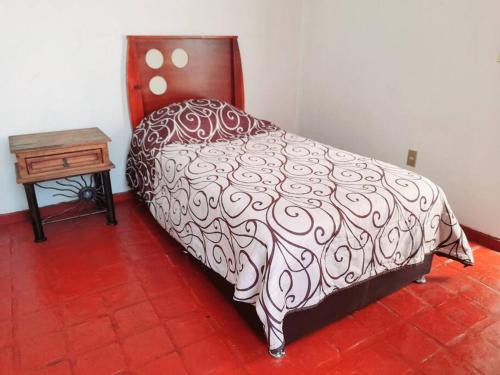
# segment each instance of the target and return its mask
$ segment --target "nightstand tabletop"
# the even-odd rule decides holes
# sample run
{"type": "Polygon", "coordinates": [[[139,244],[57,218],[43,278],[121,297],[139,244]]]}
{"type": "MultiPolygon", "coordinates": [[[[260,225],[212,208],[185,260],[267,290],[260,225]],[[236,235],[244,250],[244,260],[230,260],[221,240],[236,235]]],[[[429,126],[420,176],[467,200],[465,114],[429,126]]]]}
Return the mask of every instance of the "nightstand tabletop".
{"type": "Polygon", "coordinates": [[[86,128],[69,130],[38,133],[10,136],[9,141],[10,153],[16,153],[44,149],[52,149],[65,148],[77,146],[82,146],[92,144],[100,144],[108,142],[112,140],[96,126],[91,128],[86,128]]]}

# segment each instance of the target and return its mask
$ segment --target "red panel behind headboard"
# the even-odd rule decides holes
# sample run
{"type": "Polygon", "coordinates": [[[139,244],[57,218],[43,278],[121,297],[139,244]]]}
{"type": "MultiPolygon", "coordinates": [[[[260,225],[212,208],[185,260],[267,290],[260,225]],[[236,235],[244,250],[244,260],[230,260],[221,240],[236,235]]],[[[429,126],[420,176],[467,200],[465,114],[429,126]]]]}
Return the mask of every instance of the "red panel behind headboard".
{"type": "Polygon", "coordinates": [[[244,109],[244,91],[242,69],[237,36],[128,36],[127,75],[127,83],[129,107],[132,128],[136,127],[143,118],[155,110],[172,103],[194,98],[213,98],[223,100],[232,104],[239,108],[244,109]],[[145,57],[148,50],[154,48],[162,52],[164,59],[163,65],[158,69],[152,69],[146,64],[145,57]],[[167,91],[161,95],[154,95],[149,88],[149,82],[151,78],[158,75],[162,77],[167,81],[167,91]],[[189,60],[187,65],[183,68],[178,68],[171,62],[171,53],[177,48],[182,48],[187,52],[189,60]]]}

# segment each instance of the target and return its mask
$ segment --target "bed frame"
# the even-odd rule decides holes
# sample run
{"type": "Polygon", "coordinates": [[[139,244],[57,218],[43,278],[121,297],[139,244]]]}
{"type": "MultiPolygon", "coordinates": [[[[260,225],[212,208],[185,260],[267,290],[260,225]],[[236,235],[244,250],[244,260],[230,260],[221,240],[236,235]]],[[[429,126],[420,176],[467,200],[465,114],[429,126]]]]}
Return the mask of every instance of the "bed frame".
{"type": "MultiPolygon", "coordinates": [[[[131,124],[133,129],[138,125],[143,118],[153,111],[169,104],[192,98],[213,98],[226,101],[244,110],[244,94],[242,68],[237,36],[128,36],[127,75],[127,84],[131,124]],[[163,54],[164,64],[157,69],[150,68],[144,60],[149,49],[157,49],[163,54]],[[169,83],[164,94],[156,95],[150,91],[149,83],[152,78],[159,75],[169,83]],[[188,56],[188,64],[182,68],[176,67],[170,59],[172,52],[180,48],[185,50],[188,56]]],[[[424,283],[426,274],[430,271],[433,255],[427,255],[423,263],[385,273],[330,295],[315,307],[291,313],[285,317],[284,324],[285,343],[288,343],[349,314],[397,290],[414,281],[424,283]]],[[[234,302],[237,309],[248,322],[263,336],[262,326],[252,305],[238,302],[234,302]]],[[[193,260],[198,264],[228,299],[232,299],[234,287],[217,274],[193,260]]],[[[270,353],[275,357],[282,357],[285,351],[281,349],[270,353]]]]}

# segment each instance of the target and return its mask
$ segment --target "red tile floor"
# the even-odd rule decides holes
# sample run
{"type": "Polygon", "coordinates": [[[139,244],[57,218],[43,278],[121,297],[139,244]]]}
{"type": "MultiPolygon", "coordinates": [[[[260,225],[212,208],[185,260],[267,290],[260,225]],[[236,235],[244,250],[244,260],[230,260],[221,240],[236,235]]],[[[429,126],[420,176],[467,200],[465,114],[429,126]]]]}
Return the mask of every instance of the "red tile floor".
{"type": "Polygon", "coordinates": [[[26,223],[0,226],[0,374],[92,374],[294,374],[298,373],[331,374],[395,374],[412,373],[435,374],[500,374],[500,254],[474,245],[477,266],[465,269],[457,263],[437,257],[426,285],[414,284],[303,339],[288,345],[286,359],[274,360],[268,356],[265,345],[242,320],[232,307],[172,240],[161,231],[141,205],[131,201],[117,204],[118,227],[106,226],[101,215],[46,226],[47,242],[34,245],[30,226],[26,223]]]}

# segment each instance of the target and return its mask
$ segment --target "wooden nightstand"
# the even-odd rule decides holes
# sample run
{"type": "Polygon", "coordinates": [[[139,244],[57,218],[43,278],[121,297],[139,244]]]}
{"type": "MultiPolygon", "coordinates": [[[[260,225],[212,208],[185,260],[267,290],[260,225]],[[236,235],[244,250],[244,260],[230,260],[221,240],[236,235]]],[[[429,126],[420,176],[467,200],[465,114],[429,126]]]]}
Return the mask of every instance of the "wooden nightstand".
{"type": "Polygon", "coordinates": [[[9,137],[10,152],[16,155],[17,160],[16,165],[17,183],[24,185],[27,199],[32,218],[32,223],[36,243],[46,240],[44,233],[35,191],[34,184],[40,182],[87,174],[96,174],[101,182],[104,191],[106,212],[108,224],[115,225],[116,221],[109,172],[114,166],[109,157],[107,143],[112,140],[98,128],[88,128],[72,130],[20,135],[9,137]]]}

